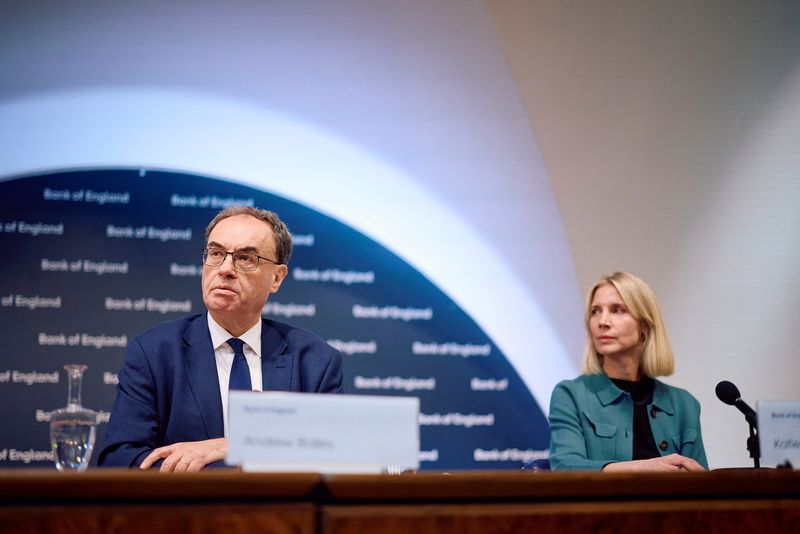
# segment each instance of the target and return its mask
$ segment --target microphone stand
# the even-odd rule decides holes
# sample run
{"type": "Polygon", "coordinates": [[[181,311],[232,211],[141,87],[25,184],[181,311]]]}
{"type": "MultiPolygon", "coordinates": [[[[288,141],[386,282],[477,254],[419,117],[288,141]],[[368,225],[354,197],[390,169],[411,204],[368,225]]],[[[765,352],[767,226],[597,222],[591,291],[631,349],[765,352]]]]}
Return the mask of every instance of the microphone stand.
{"type": "Polygon", "coordinates": [[[738,388],[730,382],[726,381],[718,382],[715,390],[717,396],[723,403],[734,406],[743,414],[749,425],[749,436],[747,440],[747,449],[754,462],[754,468],[760,468],[760,450],[758,438],[758,417],[756,412],[741,399],[738,388]]]}
{"type": "Polygon", "coordinates": [[[755,417],[746,417],[749,425],[749,436],[747,440],[747,450],[749,451],[750,455],[754,462],[754,468],[760,468],[760,452],[759,443],[757,435],[757,423],[754,421],[755,417]]]}

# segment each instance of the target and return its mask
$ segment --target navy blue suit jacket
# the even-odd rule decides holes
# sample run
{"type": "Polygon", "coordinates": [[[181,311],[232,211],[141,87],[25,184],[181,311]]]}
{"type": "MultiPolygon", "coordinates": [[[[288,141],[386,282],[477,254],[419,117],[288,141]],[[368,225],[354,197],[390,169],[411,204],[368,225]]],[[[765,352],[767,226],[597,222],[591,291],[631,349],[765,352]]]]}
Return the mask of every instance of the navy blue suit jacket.
{"type": "MultiPolygon", "coordinates": [[[[98,459],[98,465],[121,467],[137,466],[156,448],[178,442],[205,440],[224,437],[222,404],[215,357],[205,314],[189,316],[157,326],[132,339],[128,345],[123,366],[119,373],[117,397],[113,406],[104,445],[98,459]]],[[[283,323],[262,319],[262,373],[264,390],[303,392],[340,392],[342,381],[342,356],[321,338],[309,332],[283,323]]]]}

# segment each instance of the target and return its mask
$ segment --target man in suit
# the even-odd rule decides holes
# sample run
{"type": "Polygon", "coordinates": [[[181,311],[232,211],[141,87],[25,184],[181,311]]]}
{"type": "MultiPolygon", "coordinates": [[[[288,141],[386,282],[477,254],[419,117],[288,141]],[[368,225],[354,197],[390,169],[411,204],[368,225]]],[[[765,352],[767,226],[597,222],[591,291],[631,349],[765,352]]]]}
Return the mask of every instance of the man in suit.
{"type": "Polygon", "coordinates": [[[119,377],[118,393],[112,410],[105,442],[98,460],[98,465],[148,468],[160,465],[160,471],[198,471],[209,465],[221,465],[227,451],[227,410],[228,392],[233,389],[275,390],[324,393],[341,391],[342,376],[341,355],[321,338],[309,332],[282,323],[261,319],[261,310],[269,295],[278,291],[288,272],[287,264],[291,253],[291,234],[274,212],[247,207],[236,206],[225,209],[211,221],[206,230],[206,247],[203,251],[202,292],[207,314],[188,316],[150,329],[130,341],[119,377]]]}

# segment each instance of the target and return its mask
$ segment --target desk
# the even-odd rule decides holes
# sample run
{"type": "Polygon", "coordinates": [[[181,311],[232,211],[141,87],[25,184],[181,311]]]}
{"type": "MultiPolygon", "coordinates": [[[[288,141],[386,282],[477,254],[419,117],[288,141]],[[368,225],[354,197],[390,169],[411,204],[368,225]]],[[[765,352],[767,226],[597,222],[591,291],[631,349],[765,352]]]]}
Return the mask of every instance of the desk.
{"type": "Polygon", "coordinates": [[[186,532],[210,532],[231,534],[261,532],[313,534],[317,532],[317,505],[312,495],[320,486],[321,476],[313,474],[252,474],[220,469],[190,474],[164,474],[134,470],[97,469],[79,473],[60,473],[54,470],[9,470],[0,472],[0,533],[34,533],[38,534],[81,533],[182,534],[186,532]]]}
{"type": "Polygon", "coordinates": [[[769,470],[732,470],[704,473],[649,474],[506,472],[423,473],[398,476],[287,474],[258,474],[224,470],[171,475],[123,470],[95,470],[82,473],[59,473],[48,470],[0,470],[0,533],[132,532],[148,534],[192,532],[354,533],[377,532],[381,534],[443,532],[458,534],[485,532],[627,532],[800,532],[800,472],[769,470]]]}
{"type": "Polygon", "coordinates": [[[325,487],[331,498],[321,511],[321,531],[341,533],[376,532],[383,534],[410,532],[417,534],[444,532],[451,534],[535,532],[539,533],[598,532],[648,532],[800,532],[800,472],[769,470],[732,470],[708,473],[635,474],[589,472],[485,473],[462,473],[450,475],[419,474],[411,477],[380,478],[357,476],[332,476],[325,479],[325,487]]]}

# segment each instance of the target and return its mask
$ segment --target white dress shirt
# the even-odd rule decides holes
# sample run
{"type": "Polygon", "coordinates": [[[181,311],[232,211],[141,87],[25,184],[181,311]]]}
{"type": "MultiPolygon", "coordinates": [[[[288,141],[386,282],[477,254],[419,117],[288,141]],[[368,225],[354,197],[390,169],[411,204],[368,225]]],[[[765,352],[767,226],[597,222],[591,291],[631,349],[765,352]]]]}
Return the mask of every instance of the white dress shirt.
{"type": "MultiPolygon", "coordinates": [[[[221,326],[207,313],[208,326],[214,351],[219,381],[223,412],[224,430],[224,436],[228,437],[228,401],[229,379],[234,357],[234,352],[226,340],[234,337],[221,326]]],[[[252,389],[258,391],[263,391],[263,384],[261,364],[261,340],[262,322],[260,319],[254,326],[239,337],[244,343],[243,350],[250,373],[252,389]]]]}

